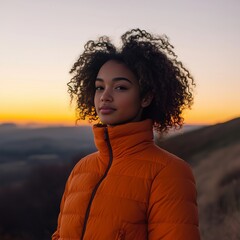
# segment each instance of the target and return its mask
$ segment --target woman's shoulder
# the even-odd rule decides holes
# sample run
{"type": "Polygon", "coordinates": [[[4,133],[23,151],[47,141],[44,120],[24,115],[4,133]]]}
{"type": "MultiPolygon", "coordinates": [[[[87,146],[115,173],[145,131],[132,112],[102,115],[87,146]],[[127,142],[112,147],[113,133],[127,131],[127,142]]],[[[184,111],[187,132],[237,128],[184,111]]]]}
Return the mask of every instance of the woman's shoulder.
{"type": "Polygon", "coordinates": [[[157,166],[158,164],[159,172],[160,174],[160,171],[162,176],[173,176],[177,178],[188,178],[192,180],[194,179],[192,171],[192,169],[189,163],[177,156],[157,146],[155,146],[155,150],[151,152],[154,152],[153,159],[157,166]]]}

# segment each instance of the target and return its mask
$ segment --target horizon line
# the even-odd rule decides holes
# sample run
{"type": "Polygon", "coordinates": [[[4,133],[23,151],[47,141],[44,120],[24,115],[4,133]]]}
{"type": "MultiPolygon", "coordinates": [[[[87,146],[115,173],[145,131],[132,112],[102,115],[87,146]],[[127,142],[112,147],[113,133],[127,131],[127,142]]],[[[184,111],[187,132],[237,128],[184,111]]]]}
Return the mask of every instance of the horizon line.
{"type": "MultiPolygon", "coordinates": [[[[75,127],[86,126],[90,126],[90,127],[94,125],[94,123],[82,122],[77,124],[65,123],[60,122],[52,123],[32,122],[21,123],[13,121],[0,121],[0,126],[7,126],[7,125],[11,126],[15,127],[14,126],[18,127],[35,128],[54,127],[75,127]]],[[[184,123],[183,126],[205,126],[214,125],[218,123],[212,123],[214,124],[208,123],[184,123]]]]}

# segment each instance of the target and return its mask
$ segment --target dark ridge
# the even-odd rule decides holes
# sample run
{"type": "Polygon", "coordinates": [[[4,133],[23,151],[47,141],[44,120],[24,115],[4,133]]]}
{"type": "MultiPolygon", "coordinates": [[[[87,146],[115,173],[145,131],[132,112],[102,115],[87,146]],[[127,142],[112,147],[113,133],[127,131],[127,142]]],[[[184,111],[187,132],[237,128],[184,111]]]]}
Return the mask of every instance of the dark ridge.
{"type": "Polygon", "coordinates": [[[234,169],[232,172],[228,173],[225,175],[224,176],[221,180],[219,184],[220,187],[223,187],[236,182],[240,180],[240,169],[234,169]]]}
{"type": "Polygon", "coordinates": [[[190,159],[194,154],[201,152],[209,151],[223,147],[225,147],[236,142],[240,141],[240,117],[226,122],[217,124],[205,127],[189,132],[167,139],[159,141],[158,144],[161,147],[169,151],[186,160],[190,159]]]}

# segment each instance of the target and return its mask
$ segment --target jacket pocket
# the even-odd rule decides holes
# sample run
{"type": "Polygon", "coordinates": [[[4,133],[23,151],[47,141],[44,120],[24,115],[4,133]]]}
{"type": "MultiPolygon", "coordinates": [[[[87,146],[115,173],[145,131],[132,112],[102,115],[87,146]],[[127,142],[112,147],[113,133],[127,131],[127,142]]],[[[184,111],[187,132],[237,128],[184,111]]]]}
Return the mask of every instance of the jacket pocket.
{"type": "Polygon", "coordinates": [[[115,240],[124,240],[125,238],[125,233],[124,229],[120,229],[118,232],[116,237],[115,240]]]}

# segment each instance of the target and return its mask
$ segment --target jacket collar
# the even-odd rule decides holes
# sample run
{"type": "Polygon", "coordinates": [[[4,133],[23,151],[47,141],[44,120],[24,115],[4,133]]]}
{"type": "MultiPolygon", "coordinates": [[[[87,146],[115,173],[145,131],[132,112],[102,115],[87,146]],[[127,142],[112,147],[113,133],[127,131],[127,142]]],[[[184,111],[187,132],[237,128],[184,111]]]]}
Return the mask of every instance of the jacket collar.
{"type": "Polygon", "coordinates": [[[113,151],[113,158],[120,157],[127,155],[131,155],[137,153],[142,150],[150,144],[153,144],[153,124],[152,120],[148,119],[143,121],[137,122],[133,122],[120,125],[112,126],[104,126],[94,125],[93,128],[94,138],[95,144],[101,156],[108,156],[109,152],[105,136],[105,131],[107,130],[109,138],[110,143],[113,151]]]}

